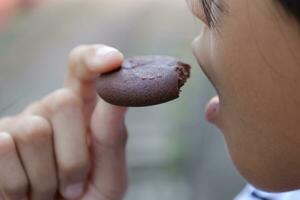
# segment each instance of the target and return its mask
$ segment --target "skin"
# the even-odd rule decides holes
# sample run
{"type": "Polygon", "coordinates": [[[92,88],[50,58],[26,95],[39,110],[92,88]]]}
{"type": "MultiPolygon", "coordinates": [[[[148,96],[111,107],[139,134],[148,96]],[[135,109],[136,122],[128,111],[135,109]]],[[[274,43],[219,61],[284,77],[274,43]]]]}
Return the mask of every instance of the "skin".
{"type": "MultiPolygon", "coordinates": [[[[300,151],[300,127],[299,123],[300,113],[300,82],[299,76],[300,50],[299,23],[287,15],[280,5],[271,0],[224,0],[227,11],[223,16],[215,12],[220,18],[215,28],[209,28],[203,10],[195,6],[191,7],[195,15],[205,24],[199,37],[195,39],[193,45],[194,53],[202,68],[215,87],[219,97],[213,100],[220,102],[219,113],[212,121],[220,130],[223,134],[233,161],[238,169],[245,178],[257,187],[269,191],[286,191],[300,188],[300,161],[299,157],[300,151]]],[[[189,5],[196,4],[196,0],[188,0],[189,5]]]]}
{"type": "Polygon", "coordinates": [[[38,101],[30,105],[21,113],[15,116],[0,119],[0,186],[2,194],[1,199],[17,200],[24,199],[40,200],[61,199],[104,200],[122,199],[127,186],[127,179],[125,161],[125,147],[127,136],[124,120],[126,108],[109,105],[96,96],[95,80],[98,75],[118,68],[123,60],[123,55],[115,49],[103,45],[79,46],[71,52],[69,64],[63,88],[57,90],[38,101]]]}
{"type": "MultiPolygon", "coordinates": [[[[204,24],[201,34],[193,43],[195,54],[203,70],[215,87],[219,96],[213,100],[220,103],[218,115],[210,119],[222,132],[234,163],[245,178],[257,187],[270,191],[285,191],[300,188],[300,161],[298,157],[300,149],[299,121],[300,117],[300,67],[300,48],[299,25],[271,0],[225,0],[227,11],[214,28],[209,28],[201,6],[193,7],[192,11],[204,24]]],[[[123,60],[123,55],[115,49],[103,45],[80,46],[71,52],[69,64],[63,87],[30,105],[20,114],[0,119],[0,179],[1,199],[17,200],[24,199],[46,199],[121,200],[126,190],[127,182],[125,155],[125,148],[127,137],[124,121],[126,108],[109,105],[97,97],[95,87],[95,79],[98,75],[118,68],[123,60]]],[[[197,0],[187,0],[189,5],[195,5],[197,0]]]]}

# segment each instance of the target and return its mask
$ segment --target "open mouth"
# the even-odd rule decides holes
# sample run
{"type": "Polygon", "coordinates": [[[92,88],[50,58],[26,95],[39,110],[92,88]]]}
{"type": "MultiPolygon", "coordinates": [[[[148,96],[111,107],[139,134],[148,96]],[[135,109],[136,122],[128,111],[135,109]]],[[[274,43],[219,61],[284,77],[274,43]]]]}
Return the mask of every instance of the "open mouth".
{"type": "Polygon", "coordinates": [[[216,121],[216,117],[218,116],[220,105],[219,97],[217,96],[216,96],[212,98],[208,103],[205,110],[205,116],[207,121],[213,123],[216,121]]]}

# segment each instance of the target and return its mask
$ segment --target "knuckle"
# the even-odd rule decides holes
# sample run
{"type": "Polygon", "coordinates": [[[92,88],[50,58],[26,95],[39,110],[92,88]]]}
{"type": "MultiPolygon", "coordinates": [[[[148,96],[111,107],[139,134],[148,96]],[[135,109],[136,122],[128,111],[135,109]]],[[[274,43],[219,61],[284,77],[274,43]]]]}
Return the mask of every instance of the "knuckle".
{"type": "Polygon", "coordinates": [[[10,125],[10,123],[11,125],[14,118],[12,117],[3,117],[5,118],[1,118],[0,121],[0,131],[5,131],[10,125]]]}
{"type": "Polygon", "coordinates": [[[26,115],[32,115],[40,113],[43,113],[46,109],[41,102],[42,101],[36,101],[27,106],[21,114],[26,115]]]}
{"type": "Polygon", "coordinates": [[[76,47],[70,52],[69,57],[70,62],[77,62],[80,55],[84,50],[84,48],[85,50],[87,46],[85,45],[81,45],[77,47],[76,47]]]}
{"type": "Polygon", "coordinates": [[[16,199],[21,198],[26,196],[28,188],[28,184],[27,181],[20,181],[19,179],[19,181],[2,186],[2,189],[5,194],[13,199],[16,199]]]}
{"type": "Polygon", "coordinates": [[[64,88],[54,92],[51,97],[49,102],[51,105],[52,110],[56,111],[66,107],[75,106],[82,106],[82,102],[79,96],[75,94],[76,93],[71,90],[66,88],[64,88]]]}
{"type": "Polygon", "coordinates": [[[76,47],[71,50],[70,55],[70,56],[74,55],[78,55],[77,54],[82,52],[83,50],[87,48],[87,45],[80,45],[76,47]]]}
{"type": "Polygon", "coordinates": [[[37,141],[41,142],[42,141],[47,141],[52,138],[52,129],[50,124],[47,120],[42,117],[38,116],[29,116],[24,118],[18,128],[20,129],[16,132],[16,137],[22,142],[26,144],[27,143],[31,143],[37,141]]]}
{"type": "Polygon", "coordinates": [[[81,161],[77,161],[70,163],[65,163],[60,166],[60,172],[62,177],[66,182],[70,182],[82,180],[86,178],[88,171],[88,162],[85,160],[79,160],[81,161]]]}
{"type": "Polygon", "coordinates": [[[0,119],[0,124],[5,123],[6,123],[12,120],[12,117],[4,117],[0,119]]]}
{"type": "Polygon", "coordinates": [[[51,196],[55,194],[57,189],[57,184],[54,182],[50,183],[48,182],[47,184],[43,184],[39,183],[34,186],[32,186],[32,189],[35,194],[39,194],[39,196],[51,196]]]}
{"type": "Polygon", "coordinates": [[[35,107],[40,105],[40,101],[35,101],[31,103],[25,108],[35,107]]]}
{"type": "MultiPolygon", "coordinates": [[[[30,189],[33,196],[37,197],[41,197],[54,196],[58,188],[58,184],[57,177],[54,175],[50,173],[51,174],[44,174],[44,172],[42,173],[37,173],[33,175],[30,176],[30,189]],[[48,181],[43,181],[43,180],[47,180],[48,181]]],[[[38,198],[32,198],[35,199],[40,199],[38,198]]]]}
{"type": "Polygon", "coordinates": [[[0,132],[0,155],[2,155],[10,152],[15,150],[15,146],[14,141],[12,137],[9,133],[5,132],[0,132]]]}
{"type": "Polygon", "coordinates": [[[96,136],[95,138],[95,142],[96,142],[100,145],[106,148],[113,149],[120,149],[118,148],[124,149],[127,144],[128,138],[129,137],[128,134],[126,126],[122,124],[120,127],[115,127],[115,129],[111,129],[113,130],[103,132],[102,136],[96,136]]]}

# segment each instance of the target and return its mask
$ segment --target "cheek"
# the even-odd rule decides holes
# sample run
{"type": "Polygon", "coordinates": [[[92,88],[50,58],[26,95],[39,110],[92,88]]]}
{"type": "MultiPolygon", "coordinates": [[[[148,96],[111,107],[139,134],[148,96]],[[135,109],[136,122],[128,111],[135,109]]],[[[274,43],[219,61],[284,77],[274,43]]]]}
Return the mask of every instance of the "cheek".
{"type": "MultiPolygon", "coordinates": [[[[227,38],[217,43],[218,48],[214,50],[214,54],[217,59],[213,61],[216,76],[219,81],[220,91],[222,95],[221,104],[221,114],[220,118],[222,130],[224,134],[232,158],[240,172],[249,181],[256,186],[265,190],[276,191],[282,191],[299,188],[300,184],[300,162],[298,158],[300,151],[299,147],[300,145],[299,125],[300,113],[295,111],[297,106],[292,99],[298,98],[294,91],[289,85],[289,80],[283,78],[274,73],[274,66],[270,66],[265,61],[256,45],[246,44],[246,41],[251,41],[251,36],[247,40],[242,39],[239,45],[227,38]],[[222,65],[222,67],[215,66],[216,63],[222,65]]],[[[243,37],[236,34],[236,38],[243,37]]]]}
{"type": "MultiPolygon", "coordinates": [[[[224,21],[224,26],[220,28],[219,33],[215,33],[205,28],[194,44],[195,52],[197,58],[203,65],[207,73],[211,75],[219,93],[221,102],[220,113],[220,125],[228,146],[232,159],[243,176],[257,187],[271,191],[283,191],[300,188],[300,160],[298,159],[300,152],[300,129],[299,124],[300,112],[295,112],[295,108],[299,110],[299,106],[292,99],[300,99],[299,95],[295,93],[296,89],[289,84],[288,77],[284,78],[277,75],[275,70],[282,70],[284,65],[274,65],[270,66],[265,57],[272,57],[272,55],[262,53],[257,41],[265,41],[264,36],[260,35],[253,35],[253,27],[247,26],[246,19],[238,18],[238,20],[232,21],[224,21]]],[[[272,44],[263,44],[266,48],[272,44]]]]}
{"type": "Polygon", "coordinates": [[[286,80],[278,77],[274,72],[272,67],[268,66],[255,46],[247,45],[232,46],[229,40],[224,39],[215,46],[219,47],[214,50],[215,59],[211,62],[211,66],[218,81],[219,91],[221,95],[220,121],[220,125],[228,146],[232,159],[243,176],[254,185],[265,190],[276,191],[282,191],[294,189],[300,186],[300,160],[298,159],[300,151],[300,144],[299,125],[300,113],[295,111],[296,106],[292,99],[297,96],[286,80]]]}
{"type": "Polygon", "coordinates": [[[281,192],[298,189],[300,185],[300,174],[299,169],[300,165],[299,160],[299,142],[294,142],[288,138],[292,136],[294,141],[298,139],[289,134],[282,137],[282,132],[274,130],[271,132],[266,132],[271,130],[266,130],[260,131],[251,127],[247,127],[247,124],[242,122],[241,120],[232,120],[232,123],[241,123],[239,125],[228,123],[222,131],[227,132],[226,141],[232,159],[240,173],[252,184],[260,189],[272,192],[281,192]]]}

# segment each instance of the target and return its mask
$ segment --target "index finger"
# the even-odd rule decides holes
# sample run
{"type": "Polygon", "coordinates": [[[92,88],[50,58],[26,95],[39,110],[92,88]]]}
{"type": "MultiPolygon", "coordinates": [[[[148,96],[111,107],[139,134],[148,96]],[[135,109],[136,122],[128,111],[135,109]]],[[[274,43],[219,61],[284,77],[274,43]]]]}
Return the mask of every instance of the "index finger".
{"type": "Polygon", "coordinates": [[[64,86],[70,89],[81,97],[84,102],[93,100],[96,96],[96,92],[95,81],[99,74],[106,73],[114,70],[120,67],[124,57],[117,49],[108,46],[102,45],[84,45],[76,48],[70,53],[69,60],[69,64],[65,78],[64,82],[64,86]]]}

